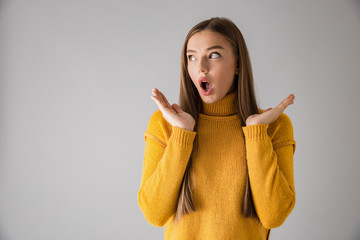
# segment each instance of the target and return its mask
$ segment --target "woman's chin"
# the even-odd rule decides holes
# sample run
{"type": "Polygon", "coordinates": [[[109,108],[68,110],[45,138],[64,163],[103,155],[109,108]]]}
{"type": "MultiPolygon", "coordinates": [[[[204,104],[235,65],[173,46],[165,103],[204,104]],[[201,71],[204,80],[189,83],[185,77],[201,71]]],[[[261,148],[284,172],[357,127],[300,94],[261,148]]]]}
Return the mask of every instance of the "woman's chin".
{"type": "Polygon", "coordinates": [[[208,104],[212,104],[220,100],[215,94],[214,95],[206,96],[201,95],[201,98],[204,103],[208,104]]]}

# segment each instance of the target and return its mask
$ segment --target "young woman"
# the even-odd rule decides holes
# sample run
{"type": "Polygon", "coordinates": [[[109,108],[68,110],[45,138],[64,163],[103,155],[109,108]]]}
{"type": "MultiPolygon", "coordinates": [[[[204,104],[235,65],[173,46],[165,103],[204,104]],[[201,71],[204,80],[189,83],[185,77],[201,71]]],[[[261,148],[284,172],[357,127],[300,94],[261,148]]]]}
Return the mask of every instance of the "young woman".
{"type": "Polygon", "coordinates": [[[226,18],[212,18],[196,24],[189,32],[184,42],[181,59],[181,72],[180,105],[169,103],[163,93],[155,88],[152,93],[152,98],[160,109],[151,115],[145,134],[145,147],[142,178],[138,196],[138,203],[148,222],[155,226],[165,226],[164,239],[269,239],[270,229],[280,227],[295,206],[295,192],[293,170],[293,155],[296,147],[291,120],[283,111],[294,101],[295,97],[292,93],[276,107],[263,110],[257,107],[253,84],[253,78],[249,55],[242,33],[231,20],[226,18]]]}

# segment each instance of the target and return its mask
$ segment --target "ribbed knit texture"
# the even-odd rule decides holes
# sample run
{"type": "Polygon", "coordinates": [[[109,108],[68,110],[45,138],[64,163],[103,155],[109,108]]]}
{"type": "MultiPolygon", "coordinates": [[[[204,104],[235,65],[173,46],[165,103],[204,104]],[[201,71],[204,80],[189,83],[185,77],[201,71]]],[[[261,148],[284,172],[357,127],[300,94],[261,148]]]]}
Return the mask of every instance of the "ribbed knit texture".
{"type": "MultiPolygon", "coordinates": [[[[178,240],[247,239],[269,239],[270,229],[281,226],[294,207],[296,198],[293,171],[293,155],[295,151],[296,144],[294,140],[292,123],[286,114],[282,113],[277,120],[270,124],[260,124],[242,127],[234,102],[236,92],[232,92],[214,104],[207,104],[203,102],[202,111],[199,116],[197,130],[193,132],[171,125],[164,119],[159,109],[151,117],[144,135],[145,147],[142,177],[138,197],[138,203],[145,217],[150,224],[160,227],[164,226],[164,239],[178,240]],[[192,152],[192,169],[196,180],[192,183],[193,197],[196,211],[182,217],[177,226],[174,222],[174,215],[176,209],[181,183],[192,152]],[[244,218],[242,212],[246,175],[246,163],[248,167],[250,182],[255,208],[260,219],[261,225],[252,219],[244,218]]],[[[265,110],[259,109],[260,114],[265,110]]]]}

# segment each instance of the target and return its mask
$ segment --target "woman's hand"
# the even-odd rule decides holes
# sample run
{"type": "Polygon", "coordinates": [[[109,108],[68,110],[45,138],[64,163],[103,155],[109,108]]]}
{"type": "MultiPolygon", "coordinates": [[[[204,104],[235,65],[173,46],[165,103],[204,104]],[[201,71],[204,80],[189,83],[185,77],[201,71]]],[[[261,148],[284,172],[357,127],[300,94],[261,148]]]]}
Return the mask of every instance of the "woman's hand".
{"type": "Polygon", "coordinates": [[[270,108],[266,109],[263,113],[259,114],[254,114],[250,116],[246,119],[246,126],[248,126],[256,124],[269,124],[275,121],[286,108],[288,106],[294,103],[295,98],[294,94],[290,94],[289,96],[282,101],[279,105],[274,108],[270,108]]]}
{"type": "Polygon", "coordinates": [[[154,88],[152,92],[153,96],[151,97],[155,102],[158,106],[161,111],[163,116],[172,126],[176,126],[180,128],[182,128],[189,131],[193,131],[195,125],[195,121],[193,117],[189,114],[185,112],[181,109],[179,105],[175,104],[170,105],[165,96],[158,89],[154,88]]]}

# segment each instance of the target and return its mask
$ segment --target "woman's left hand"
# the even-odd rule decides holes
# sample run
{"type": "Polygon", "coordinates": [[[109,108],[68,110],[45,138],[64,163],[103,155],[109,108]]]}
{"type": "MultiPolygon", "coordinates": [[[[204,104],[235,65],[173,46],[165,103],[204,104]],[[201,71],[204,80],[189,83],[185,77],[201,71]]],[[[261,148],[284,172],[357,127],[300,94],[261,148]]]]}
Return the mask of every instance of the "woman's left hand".
{"type": "Polygon", "coordinates": [[[274,108],[270,108],[266,109],[263,113],[250,115],[246,120],[246,126],[248,126],[258,124],[269,124],[275,121],[288,106],[294,103],[295,98],[294,94],[291,94],[283,100],[282,101],[279,105],[274,108]]]}

